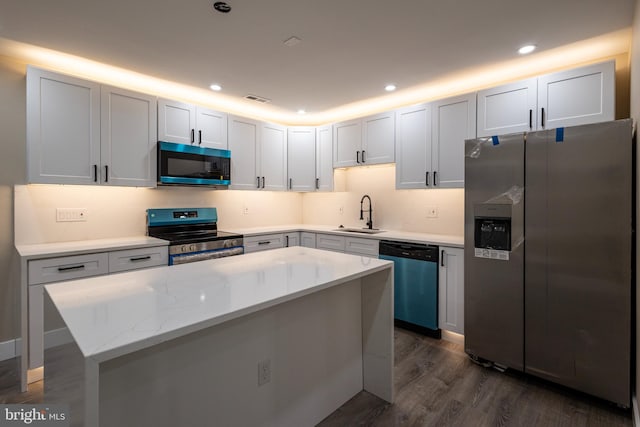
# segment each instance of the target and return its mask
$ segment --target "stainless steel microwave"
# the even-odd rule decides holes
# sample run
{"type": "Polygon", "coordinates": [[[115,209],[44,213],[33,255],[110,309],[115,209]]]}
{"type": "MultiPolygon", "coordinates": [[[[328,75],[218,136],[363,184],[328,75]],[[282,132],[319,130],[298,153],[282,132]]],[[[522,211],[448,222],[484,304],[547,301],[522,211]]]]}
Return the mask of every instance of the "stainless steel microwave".
{"type": "Polygon", "coordinates": [[[224,186],[228,186],[231,182],[230,171],[230,151],[160,141],[158,145],[158,185],[224,186]]]}

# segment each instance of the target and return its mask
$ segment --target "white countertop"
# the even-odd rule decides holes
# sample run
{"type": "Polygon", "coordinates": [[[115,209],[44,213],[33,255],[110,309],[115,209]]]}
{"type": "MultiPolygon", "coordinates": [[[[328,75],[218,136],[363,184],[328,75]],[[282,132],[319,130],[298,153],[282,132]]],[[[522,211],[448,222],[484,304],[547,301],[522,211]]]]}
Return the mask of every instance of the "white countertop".
{"type": "Polygon", "coordinates": [[[403,231],[395,231],[391,230],[373,234],[341,231],[337,231],[338,227],[336,226],[302,224],[232,229],[227,231],[242,234],[246,237],[271,233],[302,232],[324,233],[380,240],[390,240],[419,243],[433,244],[443,246],[464,248],[464,236],[435,234],[403,231]]]}
{"type": "Polygon", "coordinates": [[[370,258],[301,247],[291,247],[182,265],[162,267],[46,285],[45,288],[61,315],[84,356],[97,361],[104,361],[218,324],[336,285],[391,267],[392,262],[370,258]]]}
{"type": "Polygon", "coordinates": [[[16,249],[21,257],[28,260],[29,259],[59,256],[66,256],[91,252],[100,252],[116,250],[141,248],[145,247],[164,246],[168,245],[169,241],[146,236],[136,236],[132,237],[125,237],[102,239],[36,244],[31,244],[15,245],[16,249]]]}

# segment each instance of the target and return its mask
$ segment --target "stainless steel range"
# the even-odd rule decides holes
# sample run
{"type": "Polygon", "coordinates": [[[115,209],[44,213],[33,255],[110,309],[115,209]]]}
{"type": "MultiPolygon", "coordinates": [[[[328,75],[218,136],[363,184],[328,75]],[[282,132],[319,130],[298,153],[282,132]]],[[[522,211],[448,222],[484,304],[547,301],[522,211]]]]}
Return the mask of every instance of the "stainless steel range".
{"type": "Polygon", "coordinates": [[[175,209],[147,209],[147,235],[169,241],[169,265],[173,265],[242,254],[244,252],[242,235],[217,230],[217,208],[180,208],[175,209]]]}

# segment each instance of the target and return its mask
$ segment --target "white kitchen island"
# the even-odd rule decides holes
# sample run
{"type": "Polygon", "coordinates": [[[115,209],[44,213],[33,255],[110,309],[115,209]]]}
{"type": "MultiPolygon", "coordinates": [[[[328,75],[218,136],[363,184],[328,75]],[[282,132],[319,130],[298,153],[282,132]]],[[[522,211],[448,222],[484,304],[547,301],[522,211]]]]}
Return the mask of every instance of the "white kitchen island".
{"type": "Polygon", "coordinates": [[[220,259],[47,285],[45,289],[64,320],[84,358],[84,417],[86,426],[189,426],[205,425],[228,426],[313,426],[363,389],[393,403],[393,264],[387,261],[302,247],[292,247],[220,259]]]}

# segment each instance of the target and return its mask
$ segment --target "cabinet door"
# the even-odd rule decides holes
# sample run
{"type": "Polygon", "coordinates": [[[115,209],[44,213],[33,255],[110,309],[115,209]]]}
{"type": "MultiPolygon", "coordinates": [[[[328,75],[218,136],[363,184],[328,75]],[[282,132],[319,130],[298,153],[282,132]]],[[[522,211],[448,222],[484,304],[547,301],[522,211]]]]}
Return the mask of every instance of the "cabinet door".
{"type": "Polygon", "coordinates": [[[336,235],[326,234],[316,234],[316,247],[319,249],[325,249],[333,251],[341,252],[345,252],[345,237],[336,235]]]}
{"type": "Polygon", "coordinates": [[[294,127],[288,129],[287,145],[288,159],[287,165],[289,190],[310,192],[315,190],[316,184],[316,132],[315,128],[294,127]]]}
{"type": "Polygon", "coordinates": [[[208,109],[201,107],[196,107],[196,133],[195,137],[196,143],[204,147],[224,150],[228,149],[227,114],[208,109]]]}
{"type": "Polygon", "coordinates": [[[432,139],[433,143],[432,150],[433,185],[437,188],[464,188],[464,148],[465,140],[475,138],[476,126],[476,93],[434,102],[432,106],[432,139]]]}
{"type": "Polygon", "coordinates": [[[196,109],[194,105],[182,103],[177,101],[164,99],[158,99],[158,140],[168,142],[187,144],[193,144],[196,140],[195,132],[196,126],[196,109]]]}
{"type": "Polygon", "coordinates": [[[266,123],[261,124],[261,130],[259,143],[261,179],[263,182],[262,188],[268,190],[285,191],[287,187],[287,131],[286,127],[266,123]]]}
{"type": "Polygon", "coordinates": [[[290,233],[285,233],[284,236],[285,241],[284,243],[284,247],[287,247],[300,246],[300,232],[292,232],[290,233]]]}
{"type": "Polygon", "coordinates": [[[333,152],[334,159],[333,164],[334,168],[354,166],[360,164],[360,155],[362,136],[362,131],[361,118],[340,123],[334,125],[333,152]]]}
{"type": "Polygon", "coordinates": [[[315,248],[316,248],[316,235],[315,233],[307,232],[301,232],[300,235],[300,245],[304,247],[315,248]]]}
{"type": "Polygon", "coordinates": [[[363,164],[372,164],[393,163],[395,160],[395,112],[387,112],[363,118],[362,121],[362,149],[360,159],[363,164]]]}
{"type": "Polygon", "coordinates": [[[147,187],[155,187],[157,180],[156,174],[157,168],[157,102],[155,97],[108,86],[101,87],[101,182],[111,185],[147,187]]]}
{"type": "Polygon", "coordinates": [[[95,83],[34,68],[28,66],[27,75],[27,163],[28,182],[35,183],[79,184],[95,184],[99,182],[100,146],[100,85],[95,83]]]}
{"type": "Polygon", "coordinates": [[[432,162],[431,135],[431,107],[428,103],[402,109],[396,112],[396,189],[430,188],[433,182],[431,166],[432,162]]]}
{"type": "Polygon", "coordinates": [[[439,328],[462,334],[464,334],[464,249],[456,248],[441,247],[439,274],[439,328]]]}
{"type": "Polygon", "coordinates": [[[260,183],[258,177],[258,167],[257,160],[259,122],[253,120],[235,116],[229,116],[228,122],[229,149],[231,152],[231,180],[230,189],[251,190],[258,190],[260,183]]]}
{"type": "Polygon", "coordinates": [[[542,76],[538,80],[538,129],[548,129],[614,120],[615,116],[615,72],[614,61],[607,62],[542,76]]]}
{"type": "Polygon", "coordinates": [[[359,255],[364,255],[372,257],[377,258],[379,254],[379,241],[376,239],[361,238],[351,237],[345,237],[345,252],[347,253],[359,255]]]}
{"type": "Polygon", "coordinates": [[[526,80],[481,91],[477,93],[477,136],[482,137],[535,130],[536,126],[537,78],[526,80]]]}
{"type": "Polygon", "coordinates": [[[316,133],[316,178],[315,189],[321,191],[332,191],[333,189],[334,176],[333,165],[333,130],[331,126],[318,127],[316,133]]]}

